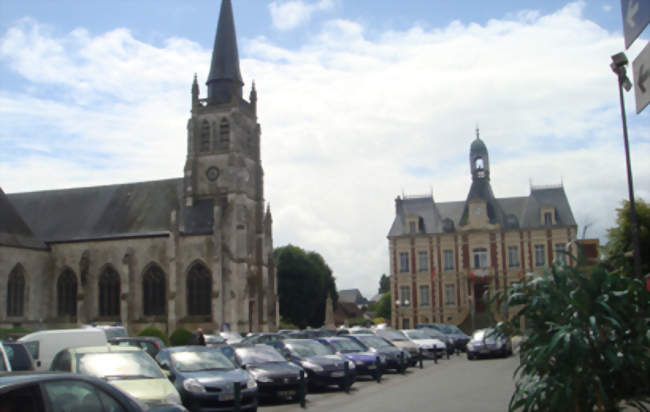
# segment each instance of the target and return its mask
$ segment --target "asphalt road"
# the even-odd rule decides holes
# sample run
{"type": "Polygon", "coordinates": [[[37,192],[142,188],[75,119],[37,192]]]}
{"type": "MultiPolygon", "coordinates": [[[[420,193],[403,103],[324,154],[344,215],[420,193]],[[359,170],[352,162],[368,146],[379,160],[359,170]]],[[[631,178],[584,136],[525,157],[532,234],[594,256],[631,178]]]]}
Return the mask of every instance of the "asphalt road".
{"type": "MultiPolygon", "coordinates": [[[[307,398],[307,410],[328,412],[399,411],[465,412],[469,411],[484,412],[507,412],[507,406],[514,389],[513,373],[518,365],[518,356],[514,355],[505,359],[490,359],[469,361],[463,356],[454,356],[449,360],[440,360],[437,365],[432,361],[424,361],[424,369],[410,368],[405,375],[387,374],[379,384],[374,381],[356,381],[350,394],[332,390],[309,394],[307,398]]],[[[261,404],[260,411],[268,412],[301,411],[299,404],[278,403],[272,404],[261,404]]]]}

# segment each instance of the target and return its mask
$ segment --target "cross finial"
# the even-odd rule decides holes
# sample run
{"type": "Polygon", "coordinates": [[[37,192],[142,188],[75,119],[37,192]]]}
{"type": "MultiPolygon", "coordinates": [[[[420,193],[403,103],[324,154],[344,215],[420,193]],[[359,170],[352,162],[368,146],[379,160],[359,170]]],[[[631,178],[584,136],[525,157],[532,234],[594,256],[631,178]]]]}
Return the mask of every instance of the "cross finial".
{"type": "Polygon", "coordinates": [[[479,139],[480,137],[480,133],[478,123],[476,125],[476,138],[479,139]]]}

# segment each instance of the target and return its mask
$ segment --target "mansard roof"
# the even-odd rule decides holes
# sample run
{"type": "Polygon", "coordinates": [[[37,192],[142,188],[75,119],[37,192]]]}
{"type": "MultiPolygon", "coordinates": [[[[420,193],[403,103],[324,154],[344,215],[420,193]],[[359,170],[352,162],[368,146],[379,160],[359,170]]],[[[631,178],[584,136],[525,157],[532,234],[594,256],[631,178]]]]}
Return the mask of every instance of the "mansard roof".
{"type": "MultiPolygon", "coordinates": [[[[90,187],[8,194],[7,197],[26,224],[40,241],[47,243],[131,237],[137,237],[167,235],[172,230],[171,215],[172,210],[180,211],[180,232],[187,234],[198,234],[213,233],[213,200],[205,200],[197,202],[191,207],[186,207],[182,201],[182,178],[163,180],[90,187]]],[[[0,219],[0,226],[5,220],[4,213],[0,219]]]]}
{"type": "Polygon", "coordinates": [[[41,249],[47,249],[46,244],[37,238],[23,219],[2,189],[0,187],[0,245],[20,248],[41,249]]]}
{"type": "MultiPolygon", "coordinates": [[[[505,229],[530,229],[544,227],[541,215],[541,209],[545,206],[551,206],[555,208],[556,214],[556,226],[571,226],[576,225],[566,194],[562,186],[550,186],[548,187],[532,187],[529,196],[521,197],[495,198],[495,202],[503,213],[504,221],[498,223],[505,229]],[[516,225],[511,224],[508,217],[516,219],[516,225]]],[[[462,223],[466,201],[437,202],[430,196],[422,196],[418,197],[408,197],[396,199],[396,215],[387,237],[399,236],[408,234],[407,216],[416,216],[422,219],[423,224],[418,233],[431,234],[439,234],[446,233],[444,223],[447,218],[453,223],[455,231],[462,223]]]]}

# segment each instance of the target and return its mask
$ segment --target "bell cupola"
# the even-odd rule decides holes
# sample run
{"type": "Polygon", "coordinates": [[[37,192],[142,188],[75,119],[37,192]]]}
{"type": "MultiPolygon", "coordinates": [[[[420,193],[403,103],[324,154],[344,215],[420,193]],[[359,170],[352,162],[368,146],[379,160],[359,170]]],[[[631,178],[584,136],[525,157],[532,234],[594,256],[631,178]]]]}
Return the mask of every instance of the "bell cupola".
{"type": "Polygon", "coordinates": [[[489,181],[489,159],[487,147],[481,139],[480,139],[478,126],[476,132],[476,139],[472,142],[470,150],[470,165],[473,182],[479,179],[485,179],[489,181]]]}

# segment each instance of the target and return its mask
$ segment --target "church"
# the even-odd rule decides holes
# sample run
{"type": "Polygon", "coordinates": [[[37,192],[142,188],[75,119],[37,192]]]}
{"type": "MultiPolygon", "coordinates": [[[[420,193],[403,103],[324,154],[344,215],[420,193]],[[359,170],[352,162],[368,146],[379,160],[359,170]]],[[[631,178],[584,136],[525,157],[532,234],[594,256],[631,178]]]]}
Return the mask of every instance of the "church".
{"type": "Polygon", "coordinates": [[[509,315],[487,305],[490,296],[518,281],[527,273],[541,273],[556,261],[575,264],[568,256],[577,254],[577,226],[563,185],[532,186],[528,196],[496,198],[490,184],[490,165],[487,147],[476,129],[476,137],[470,145],[469,158],[471,185],[466,200],[437,202],[431,196],[404,196],[395,198],[395,217],[388,234],[392,300],[391,305],[393,327],[407,329],[423,323],[445,323],[457,325],[467,331],[489,326],[509,315]]]}
{"type": "Polygon", "coordinates": [[[133,334],[148,326],[156,326],[168,335],[180,327],[191,330],[200,327],[207,331],[226,329],[242,332],[276,330],[279,322],[276,275],[273,263],[272,216],[264,197],[264,177],[260,149],[261,130],[257,118],[257,94],[253,83],[248,99],[244,98],[231,0],[222,0],[207,86],[207,98],[201,98],[196,75],[191,88],[191,116],[187,123],[187,153],[182,178],[70,189],[7,194],[0,190],[0,327],[21,327],[26,329],[75,327],[90,323],[120,322],[133,334]]]}

